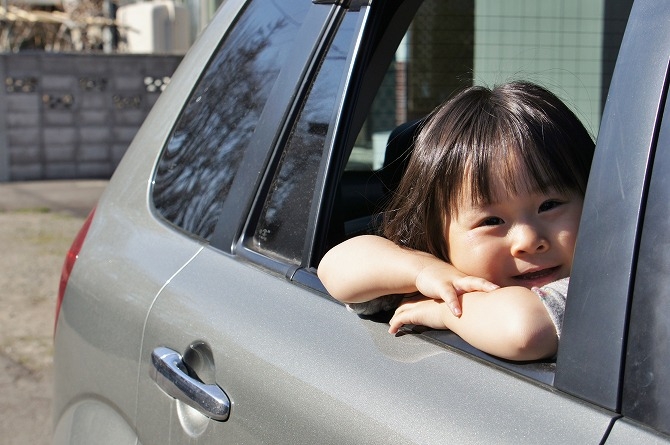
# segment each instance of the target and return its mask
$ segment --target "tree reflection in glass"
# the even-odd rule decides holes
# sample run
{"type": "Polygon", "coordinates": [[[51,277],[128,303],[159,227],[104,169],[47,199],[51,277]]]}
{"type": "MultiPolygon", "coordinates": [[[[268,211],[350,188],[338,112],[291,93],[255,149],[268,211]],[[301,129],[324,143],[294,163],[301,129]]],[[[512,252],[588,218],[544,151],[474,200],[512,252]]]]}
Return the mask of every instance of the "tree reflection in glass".
{"type": "Polygon", "coordinates": [[[153,191],[154,204],[159,213],[174,224],[189,232],[206,239],[211,236],[237,170],[270,92],[309,6],[309,2],[276,2],[272,0],[257,0],[250,4],[211,62],[180,117],[159,161],[153,191]]]}

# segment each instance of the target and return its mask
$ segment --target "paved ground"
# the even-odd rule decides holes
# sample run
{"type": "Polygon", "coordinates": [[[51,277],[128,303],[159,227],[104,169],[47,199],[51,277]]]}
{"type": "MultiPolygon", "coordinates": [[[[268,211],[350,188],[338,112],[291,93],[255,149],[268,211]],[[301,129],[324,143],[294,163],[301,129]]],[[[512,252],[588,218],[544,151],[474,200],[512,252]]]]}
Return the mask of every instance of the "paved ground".
{"type": "Polygon", "coordinates": [[[75,180],[73,181],[45,181],[0,183],[0,212],[17,211],[37,211],[61,213],[79,217],[85,217],[91,209],[106,186],[108,181],[100,180],[75,180]]]}
{"type": "Polygon", "coordinates": [[[3,251],[0,260],[0,369],[0,443],[7,445],[32,444],[37,445],[50,444],[52,379],[52,339],[55,303],[61,266],[67,249],[86,216],[106,186],[107,181],[40,181],[32,182],[0,183],[0,245],[3,251]]]}

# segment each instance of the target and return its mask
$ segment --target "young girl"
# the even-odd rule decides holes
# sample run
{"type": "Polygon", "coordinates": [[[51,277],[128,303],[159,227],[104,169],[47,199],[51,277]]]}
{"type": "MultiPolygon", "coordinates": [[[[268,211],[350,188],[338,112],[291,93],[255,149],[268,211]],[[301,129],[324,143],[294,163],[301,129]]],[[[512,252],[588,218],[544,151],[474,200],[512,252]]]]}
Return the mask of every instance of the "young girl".
{"type": "Polygon", "coordinates": [[[527,82],[513,82],[491,89],[471,86],[436,109],[420,131],[405,174],[384,217],[382,236],[364,236],[353,238],[328,251],[319,265],[318,274],[329,293],[362,315],[397,307],[388,331],[395,334],[403,324],[422,325],[437,329],[450,329],[477,348],[505,359],[528,360],[550,357],[556,353],[574,248],[594,146],[590,135],[570,109],[548,90],[527,82]]]}

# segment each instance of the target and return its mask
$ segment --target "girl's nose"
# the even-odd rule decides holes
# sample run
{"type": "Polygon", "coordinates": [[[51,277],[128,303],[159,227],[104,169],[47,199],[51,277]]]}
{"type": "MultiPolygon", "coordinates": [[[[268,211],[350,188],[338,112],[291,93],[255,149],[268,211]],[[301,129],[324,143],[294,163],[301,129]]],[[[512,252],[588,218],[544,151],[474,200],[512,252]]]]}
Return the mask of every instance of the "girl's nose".
{"type": "Polygon", "coordinates": [[[519,224],[513,229],[512,240],[512,250],[514,255],[542,253],[548,250],[550,246],[548,238],[542,234],[543,232],[540,227],[530,224],[519,224]]]}

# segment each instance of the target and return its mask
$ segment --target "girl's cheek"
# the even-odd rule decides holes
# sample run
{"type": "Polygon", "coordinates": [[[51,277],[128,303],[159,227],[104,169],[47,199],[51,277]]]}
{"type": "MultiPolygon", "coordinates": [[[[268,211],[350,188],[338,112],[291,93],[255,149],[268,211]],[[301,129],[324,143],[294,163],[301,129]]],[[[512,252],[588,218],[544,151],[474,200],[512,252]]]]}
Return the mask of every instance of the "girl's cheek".
{"type": "Polygon", "coordinates": [[[576,243],[577,235],[577,229],[573,230],[567,230],[562,232],[559,236],[560,243],[564,246],[571,251],[574,251],[576,243]]]}
{"type": "Polygon", "coordinates": [[[466,231],[460,238],[461,247],[468,249],[477,249],[480,245],[485,244],[486,238],[479,234],[474,231],[466,231]]]}

